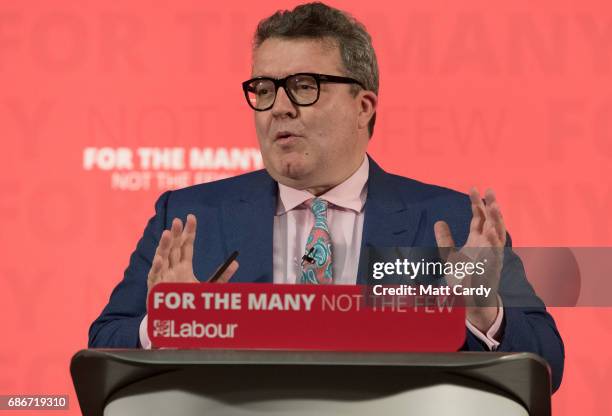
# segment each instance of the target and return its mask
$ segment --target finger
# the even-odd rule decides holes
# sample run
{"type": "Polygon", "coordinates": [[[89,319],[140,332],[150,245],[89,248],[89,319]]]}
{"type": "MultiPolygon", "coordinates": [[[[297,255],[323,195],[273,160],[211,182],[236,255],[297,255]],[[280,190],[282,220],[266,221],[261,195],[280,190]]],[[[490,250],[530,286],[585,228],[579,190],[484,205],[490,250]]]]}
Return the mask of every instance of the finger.
{"type": "Polygon", "coordinates": [[[498,203],[494,201],[490,206],[490,217],[492,228],[494,228],[496,236],[499,241],[501,245],[505,245],[506,233],[506,228],[502,213],[498,203]]]}
{"type": "Polygon", "coordinates": [[[186,219],[185,226],[183,232],[183,240],[181,248],[181,261],[189,262],[189,264],[192,264],[193,258],[194,244],[196,233],[197,223],[195,215],[189,214],[186,219]]]}
{"type": "Polygon", "coordinates": [[[149,272],[147,282],[149,289],[156,283],[161,280],[162,276],[161,272],[163,267],[163,261],[162,257],[157,253],[154,257],[151,268],[149,272]]]}
{"type": "Polygon", "coordinates": [[[499,204],[496,199],[496,195],[492,189],[487,189],[485,193],[485,198],[487,213],[487,219],[490,223],[490,226],[494,228],[497,235],[498,241],[505,241],[506,229],[505,225],[499,204]]]}
{"type": "Polygon", "coordinates": [[[434,225],[434,231],[436,242],[438,247],[449,248],[456,247],[449,227],[447,223],[443,221],[437,221],[434,225]]]}
{"type": "Polygon", "coordinates": [[[216,283],[227,283],[235,273],[238,270],[239,264],[236,260],[233,260],[227,268],[216,281],[216,283]]]}
{"type": "Polygon", "coordinates": [[[167,268],[169,264],[169,258],[171,246],[172,239],[170,231],[164,230],[162,233],[155,255],[159,255],[162,261],[162,275],[163,273],[163,269],[167,268]]]}
{"type": "Polygon", "coordinates": [[[161,270],[162,268],[163,261],[160,255],[156,254],[155,253],[152,263],[151,267],[149,271],[148,278],[150,281],[159,279],[161,270]]]}
{"type": "Polygon", "coordinates": [[[477,189],[474,186],[470,191],[469,197],[470,197],[472,213],[472,219],[470,225],[470,232],[482,233],[484,225],[486,219],[486,215],[485,206],[477,189]]]}
{"type": "Polygon", "coordinates": [[[484,197],[486,206],[487,205],[489,205],[496,201],[496,196],[494,192],[491,188],[489,188],[485,190],[485,192],[484,197]]]}
{"type": "Polygon", "coordinates": [[[497,247],[501,246],[501,240],[497,232],[494,227],[490,227],[485,231],[484,235],[486,239],[492,247],[497,247]]]}
{"type": "Polygon", "coordinates": [[[170,253],[169,257],[170,267],[173,267],[179,264],[181,255],[181,235],[183,230],[183,226],[182,221],[178,218],[174,218],[172,222],[171,229],[171,238],[172,236],[171,244],[170,253]]]}

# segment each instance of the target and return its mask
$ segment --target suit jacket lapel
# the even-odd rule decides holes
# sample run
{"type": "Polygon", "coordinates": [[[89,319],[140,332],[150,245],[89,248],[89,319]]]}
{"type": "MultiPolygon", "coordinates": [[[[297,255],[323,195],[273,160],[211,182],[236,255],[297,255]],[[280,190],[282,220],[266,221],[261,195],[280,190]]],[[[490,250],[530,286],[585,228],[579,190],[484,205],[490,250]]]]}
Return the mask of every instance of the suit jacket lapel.
{"type": "Polygon", "coordinates": [[[222,219],[227,255],[236,249],[239,253],[237,260],[240,266],[237,272],[232,278],[232,282],[273,282],[273,224],[276,207],[277,191],[277,183],[263,170],[249,185],[237,198],[222,205],[222,219]]]}
{"type": "Polygon", "coordinates": [[[388,247],[411,246],[415,245],[423,213],[421,208],[412,204],[408,204],[399,197],[400,194],[396,188],[394,177],[383,170],[369,157],[369,165],[368,192],[365,205],[365,214],[359,263],[357,284],[366,284],[368,271],[367,247],[388,247]]]}
{"type": "MultiPolygon", "coordinates": [[[[222,205],[222,225],[227,256],[234,250],[239,251],[238,261],[240,266],[231,282],[273,282],[273,224],[277,201],[277,183],[263,170],[237,196],[222,205]]],[[[366,251],[367,246],[376,247],[414,246],[417,240],[423,215],[422,208],[406,202],[400,198],[395,183],[394,176],[386,173],[369,157],[368,193],[365,205],[365,213],[358,272],[357,284],[365,284],[368,271],[366,251]]]]}

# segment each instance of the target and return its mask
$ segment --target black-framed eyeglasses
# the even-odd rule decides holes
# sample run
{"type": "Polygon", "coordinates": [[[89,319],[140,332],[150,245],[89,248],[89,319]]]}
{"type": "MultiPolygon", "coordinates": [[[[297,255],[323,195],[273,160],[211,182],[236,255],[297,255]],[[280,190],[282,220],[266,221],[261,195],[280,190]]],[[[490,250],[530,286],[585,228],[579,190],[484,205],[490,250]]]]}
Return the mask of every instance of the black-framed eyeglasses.
{"type": "Polygon", "coordinates": [[[268,77],[257,77],[249,80],[242,83],[242,85],[246,100],[250,107],[257,111],[266,111],[273,107],[279,87],[283,87],[287,95],[292,102],[299,106],[309,106],[314,104],[318,101],[320,94],[320,83],[333,83],[356,84],[365,89],[362,83],[352,78],[338,76],[313,73],[296,73],[281,79],[277,79],[268,77]]]}

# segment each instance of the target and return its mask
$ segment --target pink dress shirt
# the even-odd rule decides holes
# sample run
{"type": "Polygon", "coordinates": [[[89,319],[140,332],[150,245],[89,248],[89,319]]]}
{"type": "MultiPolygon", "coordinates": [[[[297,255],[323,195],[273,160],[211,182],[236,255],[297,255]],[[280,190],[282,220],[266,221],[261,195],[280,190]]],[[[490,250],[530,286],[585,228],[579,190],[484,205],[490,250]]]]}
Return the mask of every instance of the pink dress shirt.
{"type": "MultiPolygon", "coordinates": [[[[360,254],[369,169],[368,157],[364,157],[362,164],[350,177],[340,184],[318,197],[328,202],[327,220],[332,241],[333,259],[332,267],[335,284],[356,285],[360,254]]],[[[294,189],[279,183],[279,195],[273,228],[273,283],[278,284],[295,284],[298,275],[301,271],[301,261],[306,241],[314,222],[314,217],[304,202],[315,197],[307,191],[294,189]]],[[[467,328],[491,350],[495,350],[500,343],[495,338],[499,331],[503,318],[503,309],[500,298],[496,320],[486,334],[480,331],[466,319],[467,328]]],[[[147,319],[146,315],[141,323],[139,332],[141,344],[146,350],[151,345],[147,332],[147,319]]]]}

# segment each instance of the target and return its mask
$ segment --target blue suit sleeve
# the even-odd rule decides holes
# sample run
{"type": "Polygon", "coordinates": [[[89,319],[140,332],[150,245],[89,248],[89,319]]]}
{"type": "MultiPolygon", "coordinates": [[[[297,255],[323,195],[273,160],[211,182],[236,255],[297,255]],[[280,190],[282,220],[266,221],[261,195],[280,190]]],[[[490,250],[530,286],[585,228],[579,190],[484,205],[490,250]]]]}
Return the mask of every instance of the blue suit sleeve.
{"type": "MultiPolygon", "coordinates": [[[[500,282],[499,293],[504,305],[504,321],[502,325],[502,335],[501,342],[497,350],[503,352],[531,352],[537,354],[545,359],[551,368],[552,388],[553,392],[559,388],[562,379],[565,355],[563,342],[552,317],[547,311],[545,305],[537,296],[527,280],[521,259],[510,249],[511,241],[508,235],[508,247],[505,251],[504,264],[500,282]]],[[[487,349],[474,335],[467,331],[467,337],[464,349],[475,351],[483,351],[487,349]]]]}
{"type": "Polygon", "coordinates": [[[129,265],[125,271],[123,280],[116,286],[112,292],[108,303],[99,316],[91,325],[89,331],[89,348],[140,348],[139,326],[146,313],[147,278],[161,234],[167,225],[167,207],[170,191],[160,196],[155,206],[156,213],[149,221],[135,251],[131,255],[129,265]]]}

